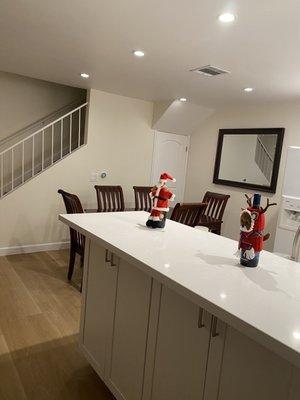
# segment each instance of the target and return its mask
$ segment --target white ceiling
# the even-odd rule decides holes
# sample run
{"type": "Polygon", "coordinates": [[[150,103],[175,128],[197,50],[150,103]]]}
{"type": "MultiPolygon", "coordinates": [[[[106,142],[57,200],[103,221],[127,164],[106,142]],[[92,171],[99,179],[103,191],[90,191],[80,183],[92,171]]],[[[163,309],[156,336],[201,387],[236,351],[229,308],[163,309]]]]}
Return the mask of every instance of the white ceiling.
{"type": "Polygon", "coordinates": [[[0,0],[0,70],[11,72],[74,86],[88,87],[148,100],[161,101],[183,96],[193,103],[214,107],[230,103],[234,104],[282,100],[287,101],[300,99],[300,0],[238,0],[232,1],[210,0],[26,0],[0,0]],[[188,72],[193,68],[210,64],[232,71],[230,75],[211,78],[188,72]],[[219,22],[217,18],[219,14],[229,10],[237,15],[236,21],[226,25],[219,22]],[[132,57],[132,49],[143,49],[147,55],[142,59],[132,57]],[[255,92],[246,95],[241,89],[247,86],[254,86],[255,92]],[[84,71],[91,75],[89,81],[83,81],[78,74],[84,71]]]}

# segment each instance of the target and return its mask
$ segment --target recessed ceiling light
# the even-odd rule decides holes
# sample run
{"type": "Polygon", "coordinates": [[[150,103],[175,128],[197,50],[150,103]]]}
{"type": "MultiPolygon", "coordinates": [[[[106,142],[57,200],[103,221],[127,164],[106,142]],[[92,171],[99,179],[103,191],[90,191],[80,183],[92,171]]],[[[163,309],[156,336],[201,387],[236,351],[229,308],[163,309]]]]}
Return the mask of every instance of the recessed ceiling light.
{"type": "Polygon", "coordinates": [[[251,87],[247,87],[243,89],[243,91],[249,93],[255,90],[251,87]]]}
{"type": "Polygon", "coordinates": [[[233,22],[235,20],[235,16],[234,14],[227,12],[229,13],[224,13],[222,14],[218,17],[219,21],[226,23],[233,22]]]}
{"type": "Polygon", "coordinates": [[[80,76],[85,79],[88,79],[89,78],[89,74],[85,73],[81,73],[80,76]]]}
{"type": "Polygon", "coordinates": [[[186,98],[182,97],[179,99],[181,102],[185,102],[188,100],[186,98]]]}
{"type": "Polygon", "coordinates": [[[136,57],[144,57],[145,53],[143,51],[139,50],[134,50],[133,53],[136,57]]]}

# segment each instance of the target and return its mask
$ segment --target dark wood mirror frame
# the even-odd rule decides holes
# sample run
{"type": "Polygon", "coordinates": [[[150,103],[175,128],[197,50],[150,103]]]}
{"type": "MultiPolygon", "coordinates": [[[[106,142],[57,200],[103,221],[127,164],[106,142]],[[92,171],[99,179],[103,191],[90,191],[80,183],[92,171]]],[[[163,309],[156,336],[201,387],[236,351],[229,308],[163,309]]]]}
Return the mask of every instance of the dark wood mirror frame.
{"type": "Polygon", "coordinates": [[[253,190],[258,190],[264,192],[276,193],[276,191],[282,148],[284,136],[285,128],[265,128],[259,129],[255,128],[251,129],[220,129],[219,132],[214,172],[213,183],[218,184],[235,187],[245,188],[253,190]],[[275,154],[272,175],[271,182],[270,186],[260,185],[250,183],[226,180],[219,178],[220,167],[223,144],[223,139],[225,134],[230,135],[248,135],[250,134],[257,135],[261,134],[266,135],[276,135],[277,137],[275,154]]]}

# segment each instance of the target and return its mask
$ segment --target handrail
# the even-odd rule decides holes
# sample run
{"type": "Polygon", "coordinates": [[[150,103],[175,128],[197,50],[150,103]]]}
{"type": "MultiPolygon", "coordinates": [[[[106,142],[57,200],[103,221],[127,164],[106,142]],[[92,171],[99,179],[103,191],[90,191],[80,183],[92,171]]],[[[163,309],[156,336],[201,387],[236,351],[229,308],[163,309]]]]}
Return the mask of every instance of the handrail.
{"type": "Polygon", "coordinates": [[[38,130],[26,137],[27,138],[22,139],[8,148],[1,152],[0,153],[0,157],[8,151],[11,150],[15,147],[26,141],[37,134],[45,130],[49,127],[60,121],[70,115],[89,104],[87,102],[83,104],[74,109],[55,120],[48,124],[44,126],[38,130]]]}

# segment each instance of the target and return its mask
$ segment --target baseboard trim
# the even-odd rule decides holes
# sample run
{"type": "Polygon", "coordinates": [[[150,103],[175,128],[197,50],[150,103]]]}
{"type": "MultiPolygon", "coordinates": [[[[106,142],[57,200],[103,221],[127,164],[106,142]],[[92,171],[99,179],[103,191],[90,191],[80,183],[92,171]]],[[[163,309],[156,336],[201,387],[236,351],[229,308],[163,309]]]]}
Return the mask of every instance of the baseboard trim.
{"type": "Polygon", "coordinates": [[[30,253],[47,251],[56,250],[66,249],[70,247],[70,242],[66,241],[68,242],[61,242],[47,243],[41,244],[29,245],[6,247],[0,247],[0,256],[4,256],[16,254],[23,254],[30,253]]]}

